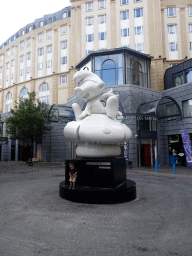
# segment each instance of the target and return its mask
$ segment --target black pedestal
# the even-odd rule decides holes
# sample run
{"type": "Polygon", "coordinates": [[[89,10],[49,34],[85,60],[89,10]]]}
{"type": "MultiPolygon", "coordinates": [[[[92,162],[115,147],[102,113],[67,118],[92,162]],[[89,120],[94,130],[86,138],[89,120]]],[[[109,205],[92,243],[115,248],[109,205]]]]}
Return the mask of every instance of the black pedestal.
{"type": "Polygon", "coordinates": [[[66,161],[65,181],[61,182],[59,186],[59,193],[60,197],[73,201],[77,202],[88,203],[113,203],[124,202],[136,199],[136,182],[126,179],[126,163],[124,158],[100,158],[98,159],[70,159],[66,161]],[[75,189],[73,190],[69,188],[69,162],[73,162],[78,172],[77,177],[75,189]]]}

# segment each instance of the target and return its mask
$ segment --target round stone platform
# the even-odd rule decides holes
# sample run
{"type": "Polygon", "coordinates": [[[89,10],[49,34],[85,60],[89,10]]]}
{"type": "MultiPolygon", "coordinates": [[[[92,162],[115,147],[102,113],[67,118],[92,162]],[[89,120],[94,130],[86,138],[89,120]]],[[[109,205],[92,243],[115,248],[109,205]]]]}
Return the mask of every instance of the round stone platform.
{"type": "Polygon", "coordinates": [[[89,187],[85,186],[76,186],[74,190],[73,189],[69,189],[69,185],[66,185],[64,181],[59,184],[59,195],[60,197],[71,201],[83,203],[101,204],[105,204],[116,203],[127,202],[136,199],[136,183],[133,181],[128,179],[122,183],[118,186],[114,188],[89,187]]]}

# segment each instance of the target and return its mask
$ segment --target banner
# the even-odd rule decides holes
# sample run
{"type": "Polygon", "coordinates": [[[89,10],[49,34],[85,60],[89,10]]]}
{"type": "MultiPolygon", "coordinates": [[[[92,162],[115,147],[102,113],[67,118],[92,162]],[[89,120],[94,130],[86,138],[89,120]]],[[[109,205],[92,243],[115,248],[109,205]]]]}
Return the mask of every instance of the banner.
{"type": "Polygon", "coordinates": [[[192,168],[192,149],[190,137],[187,131],[186,130],[182,130],[180,131],[182,138],[183,144],[185,152],[186,159],[187,165],[187,167],[192,168]]]}

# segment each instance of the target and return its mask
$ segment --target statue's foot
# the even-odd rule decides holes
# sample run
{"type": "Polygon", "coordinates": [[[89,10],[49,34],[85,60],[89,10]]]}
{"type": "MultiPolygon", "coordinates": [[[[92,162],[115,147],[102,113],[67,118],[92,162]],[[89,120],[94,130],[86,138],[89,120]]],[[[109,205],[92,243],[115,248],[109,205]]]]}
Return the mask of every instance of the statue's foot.
{"type": "Polygon", "coordinates": [[[102,157],[112,157],[119,156],[121,152],[121,150],[119,146],[118,145],[110,144],[106,145],[106,144],[85,143],[82,143],[78,145],[76,149],[76,155],[79,157],[89,157],[93,158],[102,157]]]}

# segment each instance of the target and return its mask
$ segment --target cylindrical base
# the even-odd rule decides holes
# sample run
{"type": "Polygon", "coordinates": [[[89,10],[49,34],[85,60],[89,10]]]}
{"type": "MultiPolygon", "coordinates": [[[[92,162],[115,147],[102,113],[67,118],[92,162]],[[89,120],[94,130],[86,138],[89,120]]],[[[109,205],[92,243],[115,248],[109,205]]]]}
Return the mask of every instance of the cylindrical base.
{"type": "Polygon", "coordinates": [[[103,144],[81,143],[83,144],[79,144],[76,149],[76,153],[78,157],[89,157],[93,158],[106,157],[115,157],[120,155],[121,154],[121,150],[119,146],[116,144],[103,144]]]}
{"type": "Polygon", "coordinates": [[[83,203],[100,204],[105,204],[116,203],[127,202],[136,199],[136,183],[131,180],[127,180],[115,188],[108,188],[92,187],[80,186],[76,186],[74,190],[69,188],[69,185],[65,185],[65,181],[61,182],[59,185],[59,193],[60,197],[71,201],[83,203]]]}

